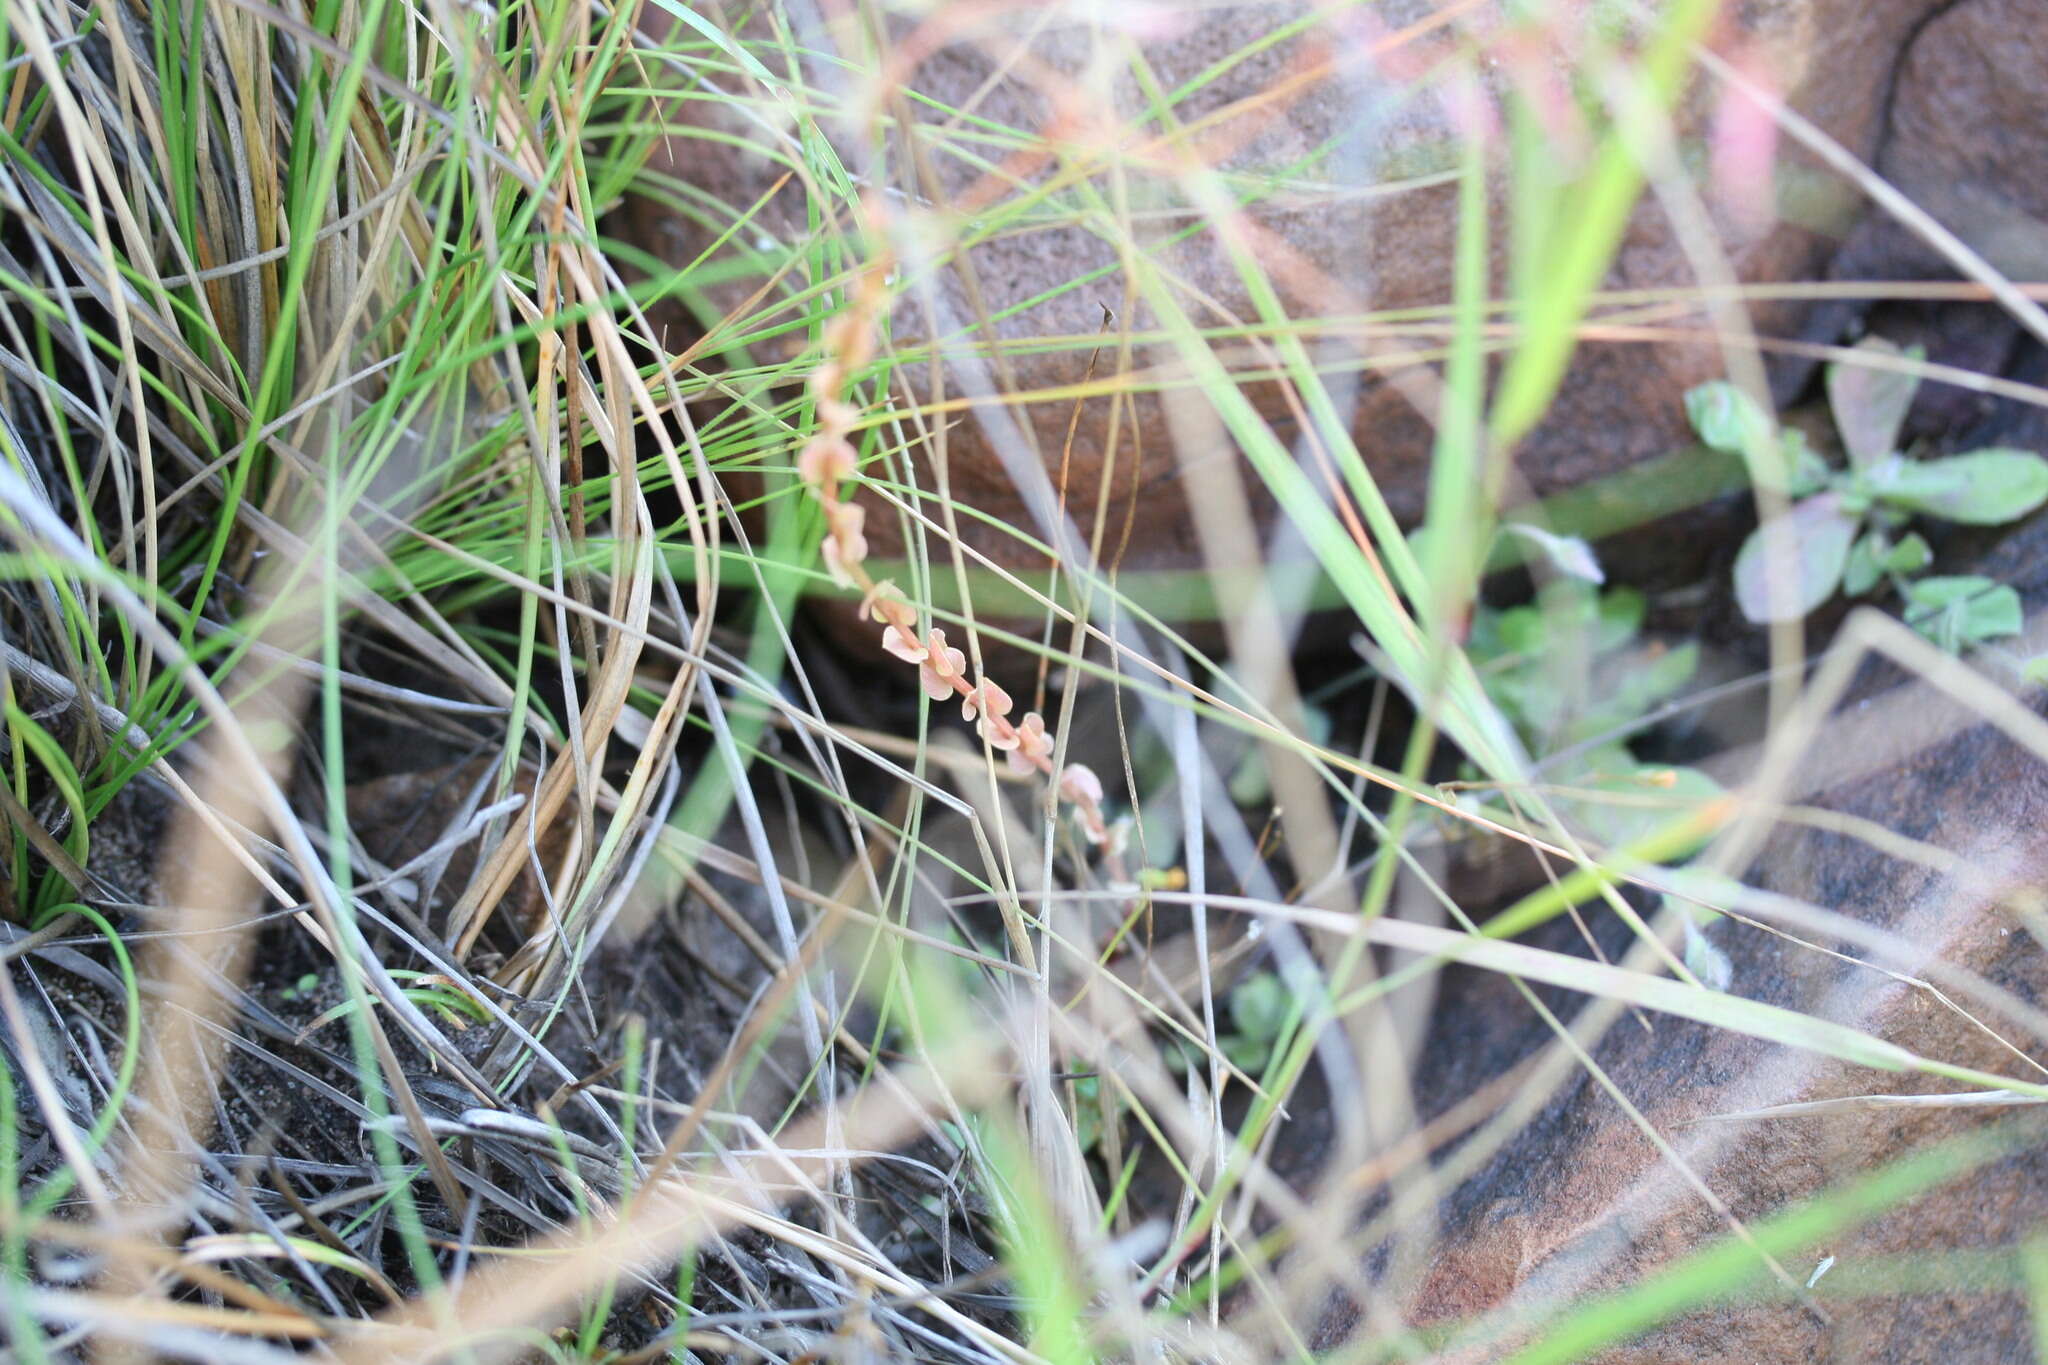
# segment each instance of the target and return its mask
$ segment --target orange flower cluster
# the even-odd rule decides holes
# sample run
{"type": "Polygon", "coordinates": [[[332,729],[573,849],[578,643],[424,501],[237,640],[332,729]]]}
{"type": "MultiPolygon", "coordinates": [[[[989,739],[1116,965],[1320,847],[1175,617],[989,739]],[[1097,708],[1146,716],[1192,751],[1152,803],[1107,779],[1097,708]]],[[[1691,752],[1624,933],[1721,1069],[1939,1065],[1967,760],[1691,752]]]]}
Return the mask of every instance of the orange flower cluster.
{"type": "MultiPolygon", "coordinates": [[[[936,627],[921,635],[914,610],[889,581],[875,582],[865,570],[864,508],[841,498],[841,484],[855,475],[859,459],[849,437],[860,411],[844,397],[847,379],[865,366],[872,354],[874,322],[883,302],[883,271],[873,267],[863,273],[853,298],[824,334],[825,359],[809,378],[818,418],[818,429],[798,454],[797,473],[824,511],[827,529],[821,552],[834,582],[863,592],[862,612],[884,626],[880,642],[887,653],[917,667],[925,693],[936,702],[960,697],[962,713],[991,748],[1002,753],[1012,771],[1053,776],[1054,737],[1036,710],[1012,723],[1013,700],[1005,690],[988,678],[970,682],[964,652],[947,644],[945,632],[936,627]]],[[[1103,789],[1097,776],[1083,764],[1069,764],[1056,775],[1059,797],[1075,807],[1084,835],[1097,847],[1108,847],[1112,838],[1102,811],[1103,789]]]]}

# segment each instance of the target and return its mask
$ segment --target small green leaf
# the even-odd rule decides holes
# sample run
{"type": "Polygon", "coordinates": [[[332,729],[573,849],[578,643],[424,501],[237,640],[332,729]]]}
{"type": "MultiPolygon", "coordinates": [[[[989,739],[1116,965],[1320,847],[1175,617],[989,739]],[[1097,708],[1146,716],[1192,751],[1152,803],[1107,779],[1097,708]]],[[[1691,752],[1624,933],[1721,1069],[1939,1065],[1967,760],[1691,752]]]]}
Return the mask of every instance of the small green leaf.
{"type": "Polygon", "coordinates": [[[2048,460],[2025,450],[1989,449],[1928,461],[1901,461],[1874,472],[1871,490],[1876,497],[1899,507],[1963,524],[1992,525],[2014,521],[2048,502],[2048,460]]]}
{"type": "Polygon", "coordinates": [[[1969,599],[1965,623],[1966,637],[1972,644],[2020,635],[2024,627],[2023,605],[2017,591],[2009,585],[2000,585],[1987,592],[1969,599]]]}
{"type": "Polygon", "coordinates": [[[1708,939],[1690,914],[1686,914],[1681,921],[1684,929],[1684,961],[1686,966],[1703,985],[1712,990],[1726,991],[1732,980],[1732,963],[1726,954],[1708,939]]]}
{"type": "Polygon", "coordinates": [[[1477,666],[1484,667],[1507,652],[1501,636],[1501,611],[1478,603],[1472,614],[1465,643],[1466,650],[1477,666]]]}
{"type": "Polygon", "coordinates": [[[1099,1081],[1096,1077],[1085,1077],[1073,1082],[1075,1106],[1073,1116],[1076,1144],[1082,1151],[1093,1151],[1099,1143],[1102,1133],[1099,1081]]]}
{"type": "Polygon", "coordinates": [[[1507,522],[1502,525],[1503,531],[1525,542],[1557,574],[1596,585],[1604,583],[1605,575],[1589,544],[1581,538],[1562,536],[1532,524],[1521,522],[1507,522]]]}
{"type": "Polygon", "coordinates": [[[1240,1071],[1254,1074],[1264,1068],[1271,1055],[1271,1046],[1269,1042],[1240,1035],[1232,1035],[1221,1040],[1221,1052],[1240,1071]]]}
{"type": "Polygon", "coordinates": [[[1268,803],[1271,795],[1270,779],[1263,754],[1255,745],[1246,752],[1230,776],[1227,786],[1229,798],[1232,804],[1241,808],[1262,806],[1268,803]]]}
{"type": "Polygon", "coordinates": [[[1794,498],[1801,498],[1823,491],[1831,482],[1832,472],[1820,454],[1812,449],[1804,433],[1796,428],[1786,428],[1781,432],[1780,443],[1788,474],[1787,493],[1794,498]]]}
{"type": "Polygon", "coordinates": [[[1904,616],[1907,624],[1939,647],[1954,652],[1968,645],[2019,634],[2023,626],[2023,607],[2016,590],[1979,575],[1930,577],[1911,583],[1906,590],[1907,608],[1904,616]]]}
{"type": "Polygon", "coordinates": [[[1626,766],[1584,785],[1587,794],[1560,802],[1593,837],[1612,847],[1624,847],[1648,837],[1687,811],[1721,795],[1722,787],[1698,768],[1640,764],[1623,751],[1613,755],[1626,766]]]}
{"type": "Polygon", "coordinates": [[[1247,979],[1232,992],[1230,1000],[1231,1015],[1237,1029],[1244,1037],[1264,1043],[1276,1038],[1284,1025],[1289,1009],[1288,992],[1278,976],[1271,972],[1260,972],[1247,979]]]}
{"type": "Polygon", "coordinates": [[[1700,652],[1697,641],[1686,641],[1676,646],[1649,654],[1642,667],[1633,677],[1633,694],[1640,702],[1639,712],[1665,700],[1680,690],[1693,676],[1697,670],[1700,652]]]}
{"type": "MultiPolygon", "coordinates": [[[[1898,369],[1841,361],[1828,366],[1826,384],[1831,411],[1852,466],[1865,467],[1881,461],[1896,450],[1898,435],[1920,382],[1918,375],[1898,369]]],[[[1925,352],[1917,346],[1904,351],[1884,338],[1866,337],[1855,349],[1862,353],[1894,361],[1902,359],[1918,362],[1925,352]]]]}
{"type": "Polygon", "coordinates": [[[1647,611],[1647,600],[1639,590],[1629,587],[1619,587],[1601,595],[1597,610],[1599,628],[1595,641],[1596,652],[1605,653],[1626,645],[1640,630],[1647,611]]]}
{"type": "Polygon", "coordinates": [[[1858,521],[1842,513],[1838,494],[1826,493],[1795,503],[1787,517],[1758,528],[1745,542],[1733,567],[1737,602],[1747,619],[1757,623],[1801,618],[1832,595],[1841,582],[1858,521]],[[1797,575],[1791,583],[1774,584],[1771,575],[1782,564],[1797,575]]]}
{"type": "Polygon", "coordinates": [[[2034,656],[2022,665],[2021,676],[2023,683],[2029,686],[2040,686],[2048,683],[2048,654],[2034,656]]]}
{"type": "MultiPolygon", "coordinates": [[[[1261,745],[1250,744],[1236,765],[1228,782],[1228,789],[1231,801],[1241,807],[1261,806],[1269,802],[1271,795],[1271,782],[1266,753],[1261,745]]],[[[1305,702],[1302,706],[1303,737],[1319,745],[1327,743],[1333,730],[1333,724],[1327,709],[1305,702]]],[[[1165,876],[1157,869],[1146,869],[1141,872],[1141,882],[1146,875],[1165,876]]]]}
{"type": "Polygon", "coordinates": [[[1500,641],[1505,652],[1512,654],[1533,654],[1541,651],[1547,633],[1545,619],[1540,609],[1530,606],[1521,606],[1502,612],[1498,619],[1500,641]]]}
{"type": "Polygon", "coordinates": [[[1689,421],[1706,446],[1722,453],[1741,454],[1747,449],[1764,446],[1770,441],[1774,423],[1741,389],[1724,380],[1716,380],[1697,386],[1687,393],[1685,401],[1689,421]]]}
{"type": "Polygon", "coordinates": [[[1875,586],[1882,576],[1885,560],[1890,548],[1882,531],[1874,529],[1857,539],[1852,547],[1845,565],[1842,586],[1844,593],[1850,596],[1861,596],[1875,586]]]}
{"type": "Polygon", "coordinates": [[[1926,540],[1916,532],[1903,537],[1884,557],[1882,563],[1886,571],[1903,574],[1914,574],[1924,569],[1932,562],[1932,551],[1926,540]]]}
{"type": "Polygon", "coordinates": [[[257,718],[242,722],[242,731],[248,743],[260,753],[269,754],[281,753],[292,745],[295,739],[295,731],[286,721],[268,718],[257,718]]]}

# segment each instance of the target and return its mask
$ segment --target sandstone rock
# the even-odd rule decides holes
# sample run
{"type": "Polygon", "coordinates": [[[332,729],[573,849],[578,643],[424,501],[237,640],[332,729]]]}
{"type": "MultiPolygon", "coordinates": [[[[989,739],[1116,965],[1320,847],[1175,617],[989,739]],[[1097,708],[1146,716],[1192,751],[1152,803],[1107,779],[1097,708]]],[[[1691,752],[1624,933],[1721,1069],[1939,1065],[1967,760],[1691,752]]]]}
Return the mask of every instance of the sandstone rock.
{"type": "MultiPolygon", "coordinates": [[[[2040,98],[2042,75],[2048,71],[2048,39],[2037,7],[2024,0],[1972,0],[1947,7],[1916,35],[1898,75],[1879,171],[2003,273],[2016,280],[2048,279],[2048,182],[2040,173],[2041,148],[2048,145],[2048,109],[2040,98]]],[[[1873,218],[1900,256],[1932,273],[1947,274],[1925,246],[1912,246],[1898,226],[1873,218]]]]}
{"type": "MultiPolygon", "coordinates": [[[[965,136],[932,107],[890,102],[887,113],[917,107],[920,171],[892,140],[888,173],[905,234],[954,240],[993,219],[985,204],[1057,181],[1041,210],[929,263],[933,287],[908,296],[893,320],[898,347],[917,357],[934,341],[947,359],[947,397],[1031,396],[1081,381],[1107,306],[1140,333],[1157,318],[1126,296],[1110,202],[1127,195],[1132,243],[1180,283],[1179,300],[1204,325],[1257,318],[1256,305],[1212,232],[1173,242],[1176,229],[1198,220],[1171,158],[1193,146],[1241,191],[1261,187],[1241,218],[1290,318],[1328,318],[1447,304],[1457,218],[1452,115],[1425,79],[1457,51],[1477,52],[1493,96],[1532,81],[1557,96],[1561,130],[1573,123],[1565,88],[1583,15],[1573,10],[1549,43],[1513,27],[1491,6],[1469,11],[1409,0],[1319,19],[1217,72],[1211,68],[1310,11],[1294,2],[1204,9],[1200,20],[1144,10],[1158,31],[1130,38],[1094,9],[1049,8],[1016,15],[953,6],[895,32],[893,52],[906,87],[1025,135],[1014,143],[965,136]],[[1174,122],[1202,125],[1195,141],[1147,143],[1162,130],[1129,67],[1141,55],[1158,90],[1193,89],[1173,109],[1174,122]],[[1113,178],[1100,155],[1105,138],[1130,155],[1113,178]],[[1040,160],[1031,138],[1057,132],[1054,159],[1040,160]],[[1102,278],[1046,297],[1046,292],[1097,270],[1102,278]],[[1053,349],[1019,350],[1018,342],[1062,337],[1053,349]]],[[[1184,389],[1139,394],[1112,450],[1108,399],[986,402],[950,415],[945,454],[952,496],[962,505],[1043,536],[1024,485],[1059,480],[1084,534],[1104,484],[1110,491],[1106,560],[1130,523],[1126,566],[1187,567],[1203,561],[1181,483],[1189,462],[1233,459],[1229,443],[1185,416],[1204,401],[1184,389]]],[[[1886,90],[1905,43],[1934,0],[1764,0],[1731,9],[1716,45],[1787,91],[1793,104],[1858,155],[1876,151],[1886,90]]],[[[1517,452],[1528,489],[1546,494],[1685,446],[1681,393],[1722,368],[1715,346],[1631,340],[1586,344],[1550,415],[1517,452]]],[[[1309,340],[1375,478],[1400,516],[1418,515],[1433,431],[1423,370],[1372,367],[1441,334],[1351,330],[1309,340]]],[[[1817,276],[1835,248],[1845,197],[1821,211],[1792,189],[1779,199],[1808,205],[1780,217],[1709,191],[1715,234],[1740,280],[1768,282],[1817,276]]],[[[1648,195],[1631,220],[1608,286],[1682,291],[1698,277],[1662,207],[1648,195]]],[[[679,136],[664,147],[662,168],[735,205],[753,202],[783,167],[727,146],[679,136]]],[[[740,140],[767,147],[788,128],[778,105],[733,78],[748,107],[693,101],[687,117],[718,120],[740,140]]],[[[672,260],[689,259],[704,242],[681,217],[648,210],[631,232],[672,260]]],[[[961,537],[1010,566],[1044,561],[977,517],[962,513],[961,537]]],[[[1680,138],[1696,151],[1720,107],[1720,92],[1701,84],[1681,107],[1680,138]]],[[[1278,383],[1245,383],[1261,414],[1291,441],[1301,437],[1294,409],[1278,383]]],[[[1170,343],[1139,343],[1127,368],[1137,382],[1171,376],[1180,365],[1170,343]]],[[[868,535],[878,557],[901,553],[904,523],[871,500],[868,535]]],[[[766,213],[778,234],[800,225],[802,205],[789,193],[766,213]]],[[[1772,304],[1754,315],[1766,332],[1797,328],[1796,308],[1772,304]]],[[[1504,286],[1508,251],[1498,191],[1493,259],[1496,288],[1504,286]]],[[[1789,186],[1822,178],[1787,150],[1779,179],[1789,186]]],[[[1240,372],[1271,365],[1239,344],[1226,353],[1240,372]]],[[[921,362],[900,372],[917,397],[933,394],[921,362]]],[[[919,447],[918,486],[933,488],[932,448],[919,447]]],[[[1096,363],[1098,378],[1118,371],[1113,341],[1096,363]]],[[[1558,157],[1568,170],[1575,152],[1560,135],[1558,157]]],[[[753,282],[719,295],[735,303],[753,282]]]]}
{"type": "MultiPolygon", "coordinates": [[[[1945,8],[1918,31],[1897,76],[1876,169],[1961,241],[2015,281],[2048,278],[2048,184],[2035,159],[2048,143],[2048,114],[2037,95],[2048,74],[2048,38],[2027,0],[1972,0],[1945,8]]],[[[1903,344],[1921,344],[1935,363],[2038,382],[2039,356],[2019,348],[2017,374],[2008,368],[2023,327],[1997,304],[1959,302],[1915,303],[1881,303],[1869,320],[1869,329],[1903,344]]],[[[2040,424],[2039,410],[1995,403],[1981,392],[1929,381],[1920,392],[1906,433],[1912,437],[1952,437],[1955,448],[2029,440],[2012,426],[2040,424]],[[1995,412],[2003,425],[1982,426],[1995,412]]],[[[1838,279],[1911,280],[1955,278],[1955,267],[1926,241],[1884,213],[1871,213],[1860,223],[1828,270],[1838,279]]],[[[1834,340],[1854,309],[1844,305],[1814,310],[1806,334],[1821,342],[1834,340]]]]}

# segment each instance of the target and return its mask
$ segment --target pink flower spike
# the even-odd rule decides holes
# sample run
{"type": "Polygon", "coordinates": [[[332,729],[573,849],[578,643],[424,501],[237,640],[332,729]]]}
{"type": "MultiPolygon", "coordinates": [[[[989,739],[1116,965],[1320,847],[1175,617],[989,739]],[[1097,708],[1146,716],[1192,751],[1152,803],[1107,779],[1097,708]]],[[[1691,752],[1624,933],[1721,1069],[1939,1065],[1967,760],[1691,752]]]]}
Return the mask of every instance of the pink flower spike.
{"type": "Polygon", "coordinates": [[[886,652],[907,662],[921,664],[928,656],[929,650],[912,636],[908,636],[895,625],[890,623],[882,633],[882,646],[886,652]]]}
{"type": "Polygon", "coordinates": [[[930,631],[927,660],[920,667],[920,679],[928,695],[934,700],[945,700],[955,693],[955,680],[963,675],[966,663],[965,656],[959,649],[947,647],[942,629],[934,628],[930,631]]]}

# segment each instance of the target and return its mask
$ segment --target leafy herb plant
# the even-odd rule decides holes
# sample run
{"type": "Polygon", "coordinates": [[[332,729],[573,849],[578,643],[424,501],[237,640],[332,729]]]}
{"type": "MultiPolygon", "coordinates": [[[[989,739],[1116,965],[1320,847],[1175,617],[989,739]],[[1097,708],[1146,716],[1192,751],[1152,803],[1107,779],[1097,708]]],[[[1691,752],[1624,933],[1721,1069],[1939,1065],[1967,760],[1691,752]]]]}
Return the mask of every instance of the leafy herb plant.
{"type": "MultiPolygon", "coordinates": [[[[1292,999],[1287,987],[1277,974],[1261,970],[1240,983],[1229,995],[1230,1029],[1217,1040],[1224,1056],[1237,1068],[1255,1074],[1267,1065],[1286,1028],[1292,999]]],[[[1163,1057],[1175,1072],[1184,1072],[1197,1061],[1197,1055],[1185,1043],[1170,1042],[1163,1057]]]]}
{"type": "Polygon", "coordinates": [[[1780,429],[1740,390],[1723,380],[1701,385],[1686,395],[1688,417],[1706,446],[1728,453],[1775,449],[1784,461],[1793,504],[1782,521],[1759,527],[1744,544],[1733,568],[1737,601],[1746,618],[1758,623],[1801,618],[1840,590],[1857,597],[1888,584],[1903,600],[1905,621],[1929,640],[1951,651],[2020,633],[2021,604],[2014,589],[1978,575],[1924,575],[1934,558],[1925,538],[1907,528],[1919,516],[1968,525],[1998,525],[2018,520],[2048,501],[2048,460],[2025,450],[1990,448],[1939,458],[1919,458],[1898,448],[1898,434],[1920,380],[1908,370],[1921,354],[1871,337],[1859,346],[1875,363],[1831,365],[1826,378],[1829,407],[1846,456],[1845,468],[1832,469],[1796,429],[1780,429]],[[1793,583],[1779,582],[1780,565],[1795,572],[1793,583]],[[1783,532],[1782,552],[1772,543],[1783,532]]]}
{"type": "Polygon", "coordinates": [[[1610,843],[1624,843],[1654,828],[1674,801],[1713,795],[1716,784],[1696,770],[1642,762],[1631,749],[1631,738],[1648,716],[1686,687],[1700,663],[1697,643],[1666,644],[1640,638],[1647,604],[1640,592],[1626,586],[1597,591],[1585,577],[1561,577],[1546,586],[1534,602],[1503,609],[1477,607],[1465,647],[1486,690],[1552,781],[1564,784],[1553,797],[1587,829],[1610,843]]]}

